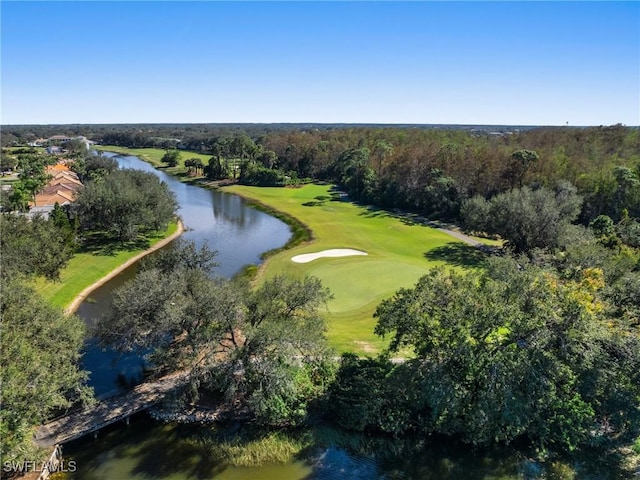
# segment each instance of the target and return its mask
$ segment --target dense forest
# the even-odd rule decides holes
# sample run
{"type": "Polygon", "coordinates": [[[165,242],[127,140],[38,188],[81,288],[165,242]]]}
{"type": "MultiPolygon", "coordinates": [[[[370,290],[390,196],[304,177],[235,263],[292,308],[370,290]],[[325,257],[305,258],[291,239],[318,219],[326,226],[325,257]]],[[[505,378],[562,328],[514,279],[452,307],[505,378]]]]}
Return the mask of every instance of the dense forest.
{"type": "Polygon", "coordinates": [[[466,200],[479,196],[488,199],[500,193],[523,186],[555,188],[561,180],[573,184],[584,200],[578,219],[586,225],[600,215],[607,215],[618,223],[626,210],[632,218],[640,215],[639,198],[632,193],[640,177],[640,129],[620,125],[584,128],[464,127],[442,129],[425,126],[399,127],[320,125],[299,126],[283,125],[188,125],[79,126],[16,126],[3,128],[2,145],[21,144],[55,133],[82,134],[102,144],[131,147],[155,147],[193,151],[211,155],[211,159],[205,170],[211,179],[237,176],[236,171],[227,165],[230,159],[241,161],[240,181],[249,184],[276,185],[304,179],[319,179],[341,184],[354,200],[387,208],[407,209],[431,218],[462,223],[461,209],[466,200]]]}

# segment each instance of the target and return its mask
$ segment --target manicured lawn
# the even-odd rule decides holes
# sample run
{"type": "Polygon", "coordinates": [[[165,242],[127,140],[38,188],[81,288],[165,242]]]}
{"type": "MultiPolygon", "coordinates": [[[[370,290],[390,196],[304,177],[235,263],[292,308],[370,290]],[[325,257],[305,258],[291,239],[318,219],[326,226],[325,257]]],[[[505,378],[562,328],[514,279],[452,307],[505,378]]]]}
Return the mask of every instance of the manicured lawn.
{"type": "MultiPolygon", "coordinates": [[[[169,167],[160,161],[166,152],[164,149],[150,148],[130,148],[106,145],[96,145],[95,149],[101,151],[106,151],[136,156],[158,168],[160,168],[168,174],[178,177],[183,181],[191,181],[205,178],[201,172],[197,177],[188,175],[187,169],[184,165],[184,161],[191,158],[199,158],[206,167],[212,155],[208,155],[194,152],[181,150],[181,162],[175,167],[169,167]]],[[[239,166],[240,159],[228,159],[232,166],[239,166]]]]}
{"type": "Polygon", "coordinates": [[[102,254],[82,253],[76,254],[62,271],[59,281],[49,281],[39,277],[35,282],[35,288],[52,304],[61,308],[68,306],[79,293],[133,257],[177,231],[177,222],[172,222],[166,230],[148,238],[148,247],[131,250],[117,250],[110,254],[102,254]]]}
{"type": "MultiPolygon", "coordinates": [[[[166,173],[180,177],[185,177],[187,170],[184,165],[184,161],[191,158],[198,158],[202,161],[204,165],[207,165],[211,155],[206,155],[199,153],[184,151],[180,151],[181,155],[181,162],[175,167],[168,167],[160,161],[166,152],[164,149],[150,148],[130,148],[105,145],[99,145],[94,148],[100,151],[106,151],[136,156],[158,168],[162,168],[166,173]]],[[[194,177],[186,177],[189,178],[196,178],[194,177]]]]}
{"type": "Polygon", "coordinates": [[[267,260],[257,281],[282,273],[299,277],[310,275],[320,278],[325,286],[330,288],[334,296],[329,305],[329,340],[338,350],[360,353],[376,353],[387,343],[373,334],[375,322],[372,316],[381,299],[388,298],[401,287],[410,287],[431,268],[437,265],[449,265],[455,268],[478,266],[481,262],[475,249],[436,229],[403,219],[388,212],[357,205],[351,202],[330,200],[330,187],[326,185],[306,185],[300,188],[263,188],[234,185],[221,189],[256,200],[296,217],[312,229],[314,240],[277,254],[267,260]],[[302,265],[290,260],[295,254],[310,253],[332,248],[351,248],[367,252],[367,256],[318,259],[302,265]]]}

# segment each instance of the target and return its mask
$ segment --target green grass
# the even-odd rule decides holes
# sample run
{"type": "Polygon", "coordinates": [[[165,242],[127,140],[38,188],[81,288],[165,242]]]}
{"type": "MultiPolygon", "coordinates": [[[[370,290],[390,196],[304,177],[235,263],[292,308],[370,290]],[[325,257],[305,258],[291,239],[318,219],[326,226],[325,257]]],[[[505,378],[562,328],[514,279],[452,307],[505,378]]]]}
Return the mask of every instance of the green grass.
{"type": "Polygon", "coordinates": [[[106,145],[96,145],[95,150],[104,151],[136,156],[145,161],[153,165],[154,167],[163,169],[167,173],[179,177],[185,177],[188,179],[203,177],[188,177],[187,170],[184,165],[184,161],[191,158],[198,158],[202,161],[204,165],[207,165],[211,155],[207,155],[199,153],[187,151],[180,151],[181,155],[181,162],[175,167],[169,167],[160,161],[166,152],[164,149],[152,148],[130,148],[106,145]]]}
{"type": "MultiPolygon", "coordinates": [[[[265,188],[238,186],[223,187],[223,191],[239,194],[272,209],[279,211],[300,221],[303,225],[294,227],[298,241],[306,237],[304,226],[310,230],[313,239],[294,246],[288,250],[272,252],[258,274],[258,282],[282,272],[299,278],[308,275],[317,276],[335,295],[328,305],[328,334],[331,344],[339,351],[372,354],[379,353],[389,343],[373,333],[375,322],[373,314],[380,301],[391,296],[401,287],[410,287],[434,265],[447,265],[457,268],[477,267],[483,265],[484,257],[479,251],[442,232],[424,225],[411,215],[397,215],[383,210],[359,206],[349,202],[333,201],[329,186],[312,184],[299,188],[265,188]],[[293,255],[314,252],[332,248],[352,248],[367,251],[368,257],[359,256],[316,260],[306,264],[296,264],[290,260],[293,255]]],[[[167,173],[190,180],[183,165],[167,168],[160,162],[165,150],[152,148],[132,149],[106,145],[98,149],[137,156],[157,167],[162,167],[167,173]]],[[[199,155],[206,163],[208,156],[182,152],[183,159],[199,155]]],[[[483,243],[494,244],[498,242],[480,238],[483,243]]]]}
{"type": "MultiPolygon", "coordinates": [[[[136,156],[157,168],[161,169],[168,174],[178,177],[183,181],[192,182],[197,182],[206,178],[202,174],[195,176],[189,176],[187,169],[184,165],[184,161],[191,158],[199,158],[206,167],[212,155],[203,154],[190,151],[180,151],[181,155],[180,163],[175,167],[169,167],[160,161],[166,152],[164,149],[152,148],[131,148],[107,145],[98,145],[94,148],[99,151],[105,151],[136,156]]],[[[229,159],[232,165],[239,165],[239,159],[229,159]]]]}
{"type": "Polygon", "coordinates": [[[173,221],[165,231],[147,237],[146,245],[134,249],[120,248],[110,249],[109,254],[99,254],[95,252],[78,253],[70,260],[66,267],[62,270],[58,281],[51,281],[41,278],[35,279],[35,287],[46,300],[56,307],[64,308],[71,304],[74,298],[86,288],[105,276],[128,260],[177,231],[177,223],[173,221]]]}
{"type": "Polygon", "coordinates": [[[224,452],[225,460],[230,464],[237,467],[256,467],[271,463],[286,463],[292,461],[304,448],[309,446],[309,438],[305,439],[301,438],[281,432],[268,432],[263,436],[247,441],[234,442],[232,441],[214,443],[213,448],[218,452],[224,452]]]}
{"type": "Polygon", "coordinates": [[[375,323],[372,315],[380,301],[391,296],[401,287],[410,287],[431,268],[438,265],[448,265],[454,268],[480,267],[485,258],[477,250],[438,230],[383,210],[360,206],[350,202],[331,200],[330,186],[313,184],[297,188],[263,188],[234,185],[221,189],[261,202],[296,218],[309,227],[314,239],[267,258],[257,278],[258,282],[280,273],[288,274],[299,278],[308,275],[316,276],[332,291],[334,298],[329,302],[328,335],[331,344],[339,351],[374,354],[380,352],[388,343],[373,334],[375,323]],[[305,264],[291,262],[293,255],[316,252],[333,248],[351,248],[367,252],[368,256],[358,256],[319,259],[305,264]]]}

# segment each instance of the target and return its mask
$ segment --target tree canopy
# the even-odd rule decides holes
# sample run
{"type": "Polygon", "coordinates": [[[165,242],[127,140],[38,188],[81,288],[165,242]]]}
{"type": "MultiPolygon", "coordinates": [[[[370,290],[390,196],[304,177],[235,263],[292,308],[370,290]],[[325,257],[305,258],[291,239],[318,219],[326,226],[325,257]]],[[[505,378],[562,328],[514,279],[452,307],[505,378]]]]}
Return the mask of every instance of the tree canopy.
{"type": "Polygon", "coordinates": [[[177,202],[174,195],[164,182],[160,181],[154,174],[135,170],[116,170],[100,179],[89,181],[79,193],[73,210],[80,217],[81,228],[105,232],[121,240],[134,240],[140,234],[163,229],[174,218],[177,208],[177,202]]]}
{"type": "Polygon", "coordinates": [[[463,204],[461,214],[465,225],[469,229],[490,234],[497,234],[504,238],[516,252],[525,252],[537,248],[558,247],[562,233],[577,217],[580,211],[581,201],[574,187],[566,183],[561,183],[553,191],[544,187],[536,189],[523,187],[499,194],[489,200],[477,196],[463,204]]]}
{"type": "Polygon", "coordinates": [[[376,311],[378,335],[392,334],[391,352],[403,347],[410,347],[418,358],[404,368],[413,368],[412,377],[418,381],[418,409],[410,414],[421,429],[459,435],[469,442],[483,444],[495,441],[511,441],[523,435],[542,446],[569,449],[596,441],[598,436],[638,429],[637,399],[640,394],[640,344],[637,335],[627,335],[606,323],[605,308],[600,292],[605,286],[602,270],[585,268],[574,280],[563,280],[549,271],[507,258],[493,261],[487,272],[462,274],[437,268],[422,278],[414,288],[401,290],[392,298],[382,302],[376,311]]]}
{"type": "Polygon", "coordinates": [[[170,149],[172,150],[167,150],[161,159],[161,163],[166,163],[170,167],[174,167],[178,165],[181,158],[181,153],[175,149],[170,149]]]}
{"type": "Polygon", "coordinates": [[[231,168],[226,160],[222,160],[219,156],[215,157],[211,157],[208,162],[207,166],[204,167],[204,172],[209,180],[217,180],[224,179],[229,177],[231,173],[231,168]]]}
{"type": "Polygon", "coordinates": [[[104,343],[123,350],[141,347],[152,350],[149,359],[158,367],[190,371],[192,384],[221,393],[230,405],[239,405],[251,412],[258,421],[270,424],[299,422],[306,413],[305,403],[320,387],[315,385],[313,373],[325,360],[324,322],[318,310],[329,294],[316,279],[295,280],[279,277],[264,282],[262,286],[250,292],[247,286],[210,276],[213,257],[208,249],[197,251],[191,243],[181,242],[159,260],[147,264],[135,278],[114,292],[112,315],[99,324],[98,335],[104,343]]]}
{"type": "MultiPolygon", "coordinates": [[[[267,168],[281,170],[290,176],[293,171],[298,178],[313,178],[340,183],[355,198],[385,208],[403,208],[425,216],[440,215],[441,206],[431,209],[431,199],[435,195],[441,203],[453,202],[449,220],[460,221],[455,206],[478,194],[486,199],[524,185],[553,187],[560,179],[574,184],[585,199],[579,221],[585,225],[602,213],[619,222],[624,208],[632,218],[638,217],[637,198],[640,134],[637,128],[618,125],[582,128],[552,127],[533,128],[481,127],[386,126],[259,124],[247,125],[196,125],[152,124],[133,129],[124,125],[9,126],[3,130],[2,145],[23,145],[36,139],[62,133],[73,136],[82,134],[104,145],[165,148],[179,144],[182,150],[173,149],[173,156],[183,150],[217,157],[218,162],[234,160],[257,160],[267,168]],[[361,166],[348,168],[353,152],[366,148],[370,153],[361,166]],[[439,170],[443,176],[437,177],[432,173],[439,170]],[[434,187],[428,192],[424,192],[426,186],[434,187]]],[[[210,178],[222,178],[217,171],[210,178]]]]}
{"type": "Polygon", "coordinates": [[[38,191],[46,184],[49,178],[46,172],[46,166],[55,163],[55,158],[36,151],[32,149],[21,149],[14,151],[14,156],[3,153],[2,160],[3,164],[8,159],[8,164],[18,172],[19,180],[11,183],[11,190],[8,192],[2,191],[2,206],[4,210],[24,212],[28,210],[28,202],[33,200],[38,191]]]}
{"type": "Polygon", "coordinates": [[[56,219],[60,219],[59,210],[55,210],[57,215],[48,220],[40,216],[29,218],[25,216],[8,214],[0,215],[0,228],[2,232],[0,239],[0,248],[2,252],[0,256],[0,263],[3,275],[9,275],[20,273],[27,275],[41,275],[51,279],[57,279],[61,270],[67,263],[73,255],[74,247],[74,233],[68,223],[60,222],[56,223],[56,219]]]}
{"type": "Polygon", "coordinates": [[[112,173],[119,168],[118,163],[114,158],[102,155],[91,155],[84,158],[75,160],[72,165],[73,170],[80,175],[83,181],[87,181],[96,180],[112,173]]]}
{"type": "Polygon", "coordinates": [[[69,407],[77,401],[89,402],[92,397],[92,391],[84,385],[88,374],[79,368],[80,353],[84,340],[84,323],[75,316],[64,316],[61,311],[50,306],[32,289],[14,278],[8,279],[3,273],[0,318],[2,334],[0,338],[0,376],[2,388],[2,398],[0,404],[0,451],[3,461],[15,461],[34,460],[33,427],[47,420],[55,411],[69,407]]]}

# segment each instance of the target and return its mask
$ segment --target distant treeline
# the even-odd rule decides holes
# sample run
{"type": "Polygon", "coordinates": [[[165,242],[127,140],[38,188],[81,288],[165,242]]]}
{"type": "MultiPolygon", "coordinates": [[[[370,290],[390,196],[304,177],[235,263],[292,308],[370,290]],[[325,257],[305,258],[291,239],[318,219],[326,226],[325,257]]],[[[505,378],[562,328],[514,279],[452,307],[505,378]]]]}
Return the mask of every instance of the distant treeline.
{"type": "MultiPolygon", "coordinates": [[[[536,127],[528,126],[470,125],[406,124],[338,124],[312,123],[284,123],[264,124],[217,123],[213,124],[117,124],[7,125],[2,125],[2,146],[17,146],[43,138],[48,138],[54,135],[83,136],[93,139],[109,136],[125,134],[127,144],[139,142],[136,146],[141,147],[157,146],[156,140],[160,138],[169,139],[180,139],[187,143],[205,138],[229,135],[246,134],[254,138],[273,132],[286,131],[321,131],[351,128],[385,128],[465,130],[475,132],[497,132],[522,131],[536,127]]],[[[120,145],[120,143],[109,142],[109,144],[120,145]]]]}
{"type": "Polygon", "coordinates": [[[23,144],[36,138],[61,133],[86,136],[103,144],[131,147],[175,148],[213,155],[207,171],[210,177],[236,176],[236,172],[223,166],[225,159],[242,159],[240,181],[256,184],[281,183],[288,178],[313,178],[338,183],[357,201],[384,207],[410,210],[430,218],[460,221],[460,209],[466,200],[479,196],[489,199],[500,193],[527,185],[533,187],[554,187],[560,181],[567,181],[576,186],[584,201],[580,219],[585,225],[603,213],[618,221],[625,209],[633,216],[640,216],[638,200],[633,193],[640,184],[640,129],[619,125],[581,128],[571,127],[546,127],[396,126],[249,124],[207,125],[177,125],[12,126],[3,128],[2,143],[23,144]]]}

